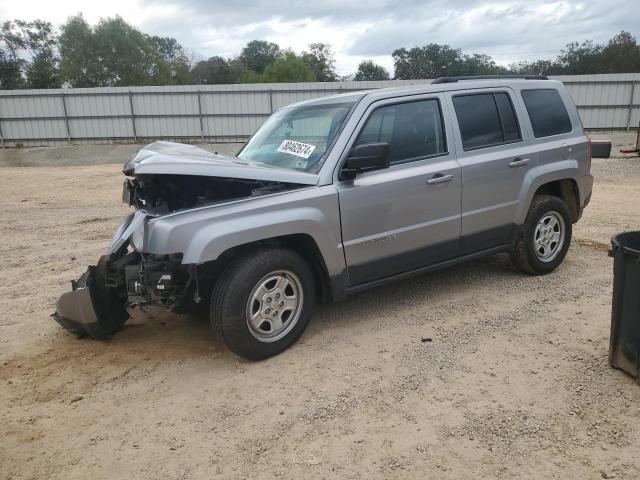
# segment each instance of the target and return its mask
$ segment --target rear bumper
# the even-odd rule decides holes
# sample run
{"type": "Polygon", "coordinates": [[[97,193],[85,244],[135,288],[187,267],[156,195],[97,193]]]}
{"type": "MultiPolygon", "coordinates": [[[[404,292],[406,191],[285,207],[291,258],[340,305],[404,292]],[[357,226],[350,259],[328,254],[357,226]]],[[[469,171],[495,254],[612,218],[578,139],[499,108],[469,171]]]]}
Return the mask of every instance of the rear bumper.
{"type": "Polygon", "coordinates": [[[594,178],[592,174],[587,174],[582,176],[579,187],[580,201],[581,203],[578,215],[578,219],[580,219],[585,209],[591,200],[594,178]]]}
{"type": "Polygon", "coordinates": [[[581,208],[585,208],[588,204],[591,198],[592,191],[593,187],[594,179],[593,175],[587,174],[582,177],[581,188],[581,195],[582,203],[581,208]]]}

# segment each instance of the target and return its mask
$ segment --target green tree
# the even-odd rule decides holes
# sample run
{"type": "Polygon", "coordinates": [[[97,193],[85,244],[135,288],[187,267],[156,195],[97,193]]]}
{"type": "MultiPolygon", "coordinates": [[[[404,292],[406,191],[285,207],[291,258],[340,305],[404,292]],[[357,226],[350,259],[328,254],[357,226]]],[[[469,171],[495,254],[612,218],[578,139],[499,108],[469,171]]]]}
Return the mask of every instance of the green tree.
{"type": "Polygon", "coordinates": [[[214,56],[206,60],[201,61],[196,64],[193,70],[193,75],[196,82],[200,84],[225,84],[240,83],[245,70],[244,66],[236,59],[226,59],[218,56],[214,56]]]}
{"type": "Polygon", "coordinates": [[[606,73],[627,73],[640,71],[640,48],[635,38],[629,32],[621,31],[618,35],[614,36],[602,50],[602,64],[606,73]]]}
{"type": "Polygon", "coordinates": [[[331,47],[329,44],[321,43],[314,43],[309,45],[309,51],[303,52],[302,59],[313,71],[317,81],[325,82],[330,81],[334,81],[337,79],[337,75],[335,71],[335,61],[331,47]]]}
{"type": "Polygon", "coordinates": [[[558,75],[565,74],[569,75],[607,73],[623,73],[640,71],[640,47],[634,37],[628,32],[624,31],[610,39],[606,45],[596,43],[590,40],[568,43],[555,60],[538,60],[531,62],[518,62],[510,66],[510,72],[521,74],[539,74],[558,75]]]}
{"type": "Polygon", "coordinates": [[[353,80],[359,81],[380,80],[389,80],[390,78],[389,72],[382,66],[375,63],[371,60],[364,60],[359,64],[358,69],[355,75],[354,74],[353,80]]]}
{"type": "Polygon", "coordinates": [[[470,55],[464,55],[460,64],[459,69],[456,73],[456,75],[489,75],[504,74],[509,71],[505,68],[497,65],[493,59],[489,55],[483,54],[474,54],[470,55]]]}
{"type": "Polygon", "coordinates": [[[21,71],[22,67],[22,63],[20,59],[16,58],[7,48],[0,47],[0,89],[14,89],[21,88],[24,82],[21,71]]]}
{"type": "Polygon", "coordinates": [[[60,83],[58,73],[58,59],[55,49],[57,42],[57,38],[53,30],[51,23],[38,20],[30,22],[17,21],[18,25],[24,30],[26,47],[31,57],[31,60],[26,69],[27,84],[29,88],[55,88],[60,87],[60,83]]]}
{"type": "Polygon", "coordinates": [[[156,62],[158,66],[158,79],[164,78],[168,79],[168,84],[177,84],[181,85],[194,83],[196,81],[192,71],[192,62],[185,50],[176,39],[169,37],[151,36],[147,38],[160,59],[156,62]]]}
{"type": "Polygon", "coordinates": [[[21,46],[19,39],[16,39],[12,32],[13,28],[12,22],[7,22],[2,23],[0,30],[0,89],[12,89],[21,88],[24,84],[24,80],[22,71],[26,62],[20,58],[19,53],[21,46]]]}
{"type": "Polygon", "coordinates": [[[51,23],[40,20],[28,21],[16,20],[3,23],[0,35],[4,48],[3,62],[12,77],[13,88],[23,86],[30,88],[53,88],[61,86],[58,77],[58,59],[55,52],[56,38],[51,23]]]}
{"type": "Polygon", "coordinates": [[[483,54],[466,55],[459,49],[452,48],[448,45],[432,44],[421,47],[416,47],[409,49],[402,48],[394,51],[392,55],[394,62],[396,79],[414,79],[435,78],[443,76],[486,75],[507,73],[507,69],[497,65],[489,55],[483,54]]]}
{"type": "Polygon", "coordinates": [[[263,75],[258,74],[252,71],[247,69],[246,69],[243,64],[243,68],[242,73],[240,77],[240,83],[260,83],[264,80],[262,80],[263,75]]]}
{"type": "Polygon", "coordinates": [[[461,50],[452,48],[447,45],[432,44],[421,47],[415,47],[410,49],[402,48],[395,50],[392,54],[395,70],[395,79],[422,79],[435,78],[447,75],[459,75],[460,67],[463,60],[461,50]]]}
{"type": "Polygon", "coordinates": [[[26,76],[27,80],[26,84],[28,88],[38,89],[59,88],[61,84],[59,77],[58,64],[57,59],[52,52],[46,52],[36,56],[26,67],[26,76]]]}
{"type": "Polygon", "coordinates": [[[596,44],[591,40],[587,40],[582,43],[574,42],[567,44],[565,48],[560,52],[550,71],[556,73],[579,74],[602,73],[605,71],[602,62],[603,46],[596,44]]]}
{"type": "Polygon", "coordinates": [[[159,85],[192,82],[190,61],[183,49],[175,39],[169,38],[148,36],[128,24],[120,17],[103,19],[93,28],[79,15],[69,19],[62,27],[59,41],[61,78],[73,87],[159,85]]]}
{"type": "Polygon", "coordinates": [[[537,60],[532,62],[522,61],[511,64],[508,69],[510,73],[522,75],[549,75],[558,74],[561,68],[556,62],[549,60],[537,60]]]}
{"type": "Polygon", "coordinates": [[[120,17],[116,16],[115,18],[102,19],[94,29],[94,41],[98,61],[101,67],[102,77],[102,86],[126,86],[160,84],[166,84],[168,79],[162,77],[161,60],[149,38],[128,24],[120,17]]]}
{"type": "Polygon", "coordinates": [[[66,23],[62,25],[58,41],[60,57],[60,75],[63,81],[67,83],[72,87],[94,87],[106,85],[106,74],[99,58],[98,47],[92,28],[80,14],[69,18],[66,23]]]}
{"type": "Polygon", "coordinates": [[[309,82],[316,81],[315,75],[312,69],[299,57],[292,52],[286,52],[283,57],[277,60],[266,67],[264,73],[260,76],[260,81],[265,83],[290,82],[309,82]]]}
{"type": "Polygon", "coordinates": [[[268,66],[277,60],[282,57],[282,52],[277,44],[260,40],[252,40],[243,48],[239,57],[240,62],[249,70],[258,74],[262,74],[268,66]]]}

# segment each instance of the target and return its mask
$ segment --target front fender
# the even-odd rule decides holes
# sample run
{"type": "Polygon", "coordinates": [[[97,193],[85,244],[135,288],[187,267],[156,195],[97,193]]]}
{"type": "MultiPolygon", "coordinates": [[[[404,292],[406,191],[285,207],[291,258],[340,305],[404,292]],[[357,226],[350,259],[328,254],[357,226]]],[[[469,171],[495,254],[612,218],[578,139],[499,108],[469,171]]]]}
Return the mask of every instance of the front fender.
{"type": "Polygon", "coordinates": [[[534,195],[540,186],[557,180],[570,179],[574,180],[579,177],[580,171],[578,161],[574,159],[565,159],[567,160],[557,161],[544,165],[540,165],[530,169],[525,175],[520,194],[516,218],[519,225],[523,224],[525,220],[534,195]]]}
{"type": "Polygon", "coordinates": [[[331,238],[330,231],[327,227],[328,220],[321,210],[314,208],[306,207],[294,208],[273,212],[268,215],[255,214],[206,225],[198,230],[184,253],[184,263],[201,263],[216,259],[224,252],[234,247],[253,242],[286,235],[299,234],[306,234],[312,237],[323,254],[337,247],[335,240],[331,238]]]}
{"type": "Polygon", "coordinates": [[[330,185],[296,191],[219,206],[214,206],[162,217],[149,221],[145,235],[145,253],[163,254],[183,253],[183,264],[199,264],[215,260],[224,252],[232,248],[257,241],[293,234],[306,234],[314,239],[323,257],[329,274],[337,275],[344,271],[345,263],[341,242],[338,199],[335,188],[330,185]]]}

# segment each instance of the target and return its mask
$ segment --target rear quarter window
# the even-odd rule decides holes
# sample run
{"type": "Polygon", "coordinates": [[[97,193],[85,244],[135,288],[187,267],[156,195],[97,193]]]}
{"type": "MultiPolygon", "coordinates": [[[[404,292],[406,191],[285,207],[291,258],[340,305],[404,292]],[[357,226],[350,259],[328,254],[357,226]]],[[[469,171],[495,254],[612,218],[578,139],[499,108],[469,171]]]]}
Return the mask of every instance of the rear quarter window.
{"type": "Polygon", "coordinates": [[[522,90],[521,94],[524,102],[531,122],[535,137],[538,138],[567,133],[572,131],[572,125],[564,103],[561,98],[558,91],[554,89],[538,89],[534,90],[522,90]]]}

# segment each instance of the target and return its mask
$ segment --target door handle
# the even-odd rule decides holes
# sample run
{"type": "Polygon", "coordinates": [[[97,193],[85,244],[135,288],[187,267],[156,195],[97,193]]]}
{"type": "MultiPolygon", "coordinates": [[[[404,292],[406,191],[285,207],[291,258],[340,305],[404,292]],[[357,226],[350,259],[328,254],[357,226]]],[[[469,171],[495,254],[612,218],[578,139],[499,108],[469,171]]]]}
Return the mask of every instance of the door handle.
{"type": "Polygon", "coordinates": [[[516,167],[523,166],[528,164],[530,160],[527,158],[522,159],[520,158],[516,158],[511,162],[509,163],[509,167],[516,167]]]}
{"type": "Polygon", "coordinates": [[[446,182],[451,181],[453,177],[453,175],[449,175],[437,174],[430,179],[426,181],[428,182],[425,182],[430,185],[443,183],[446,182]]]}

